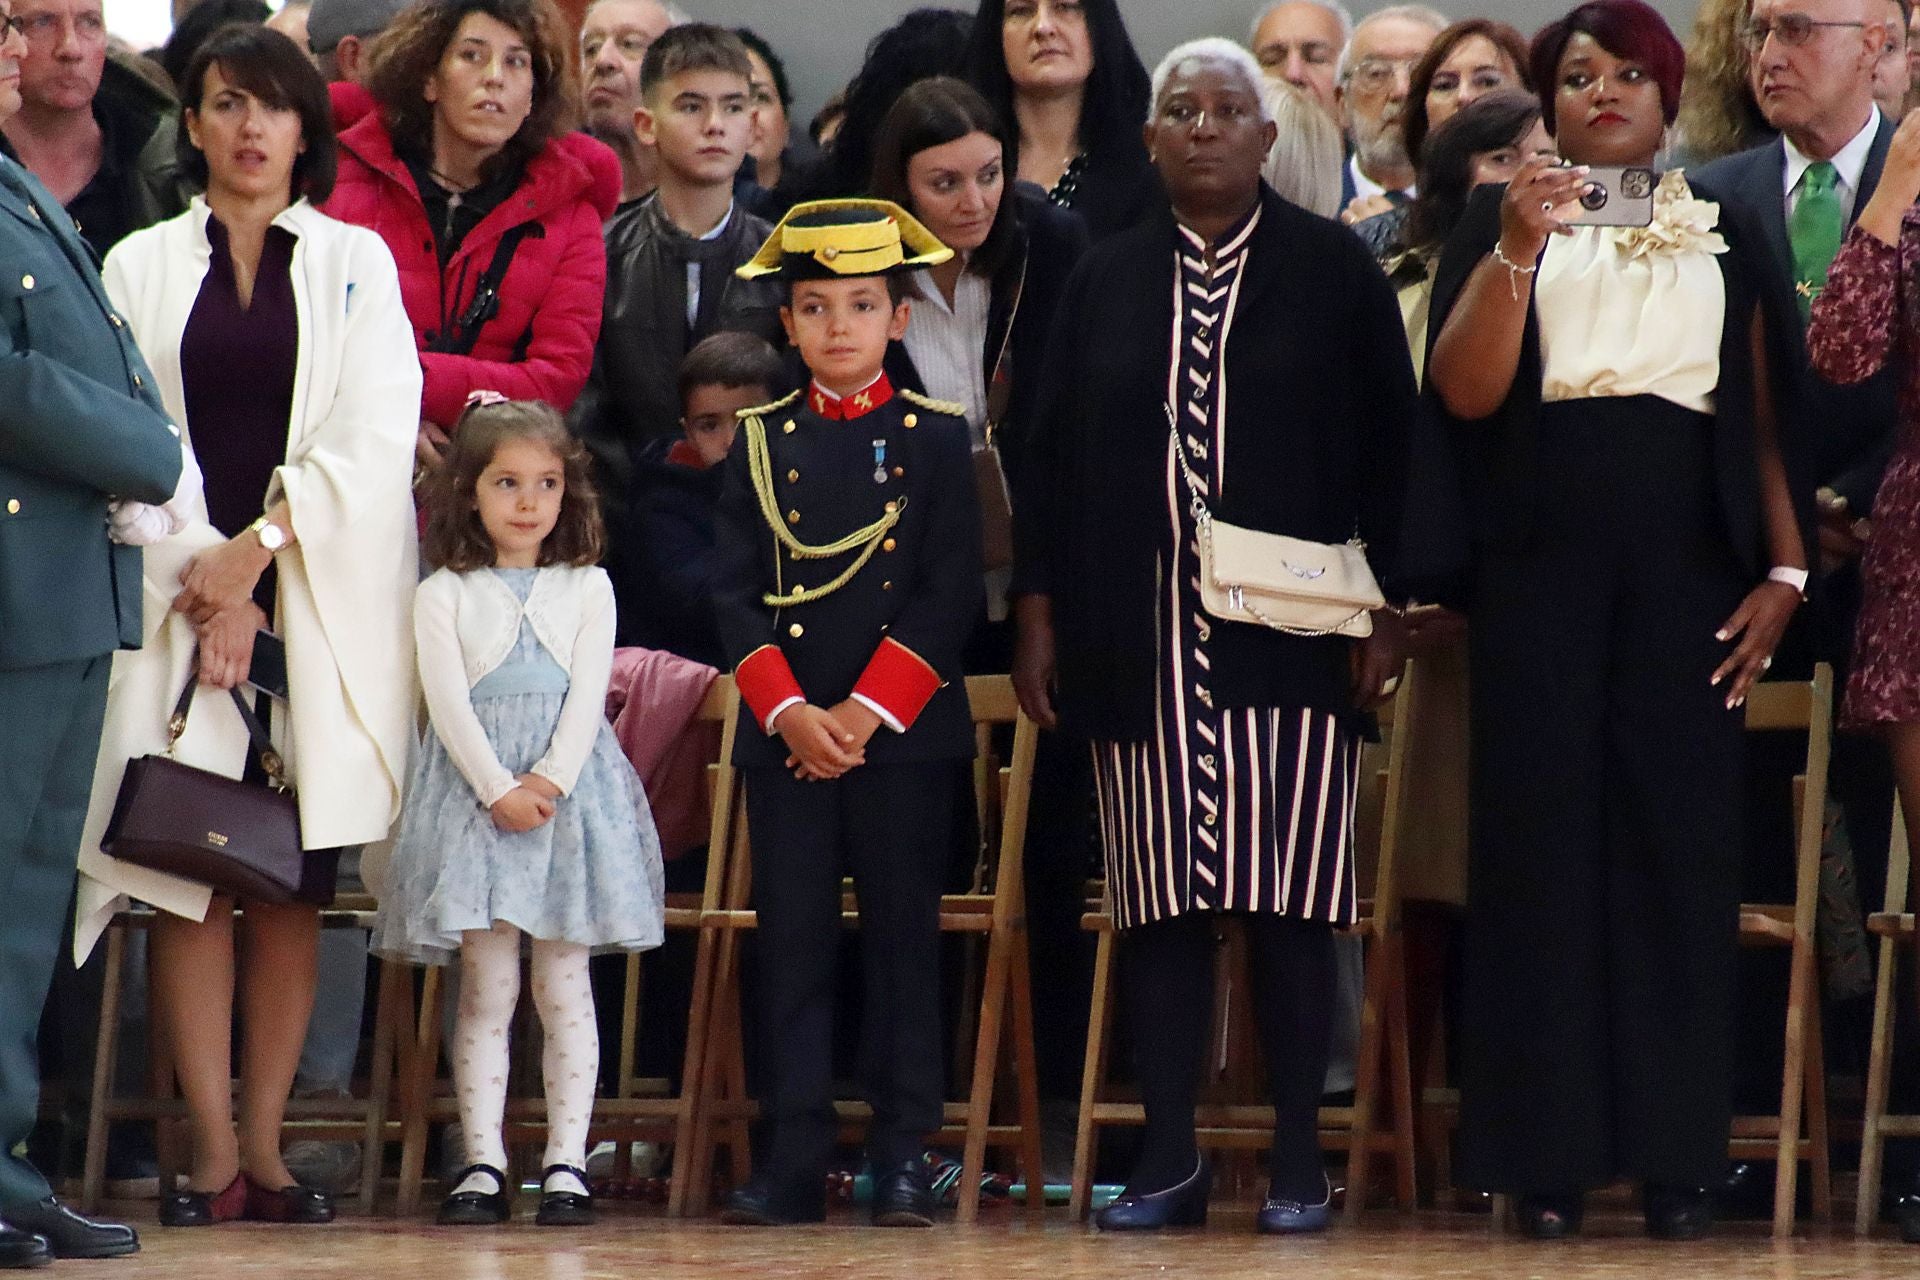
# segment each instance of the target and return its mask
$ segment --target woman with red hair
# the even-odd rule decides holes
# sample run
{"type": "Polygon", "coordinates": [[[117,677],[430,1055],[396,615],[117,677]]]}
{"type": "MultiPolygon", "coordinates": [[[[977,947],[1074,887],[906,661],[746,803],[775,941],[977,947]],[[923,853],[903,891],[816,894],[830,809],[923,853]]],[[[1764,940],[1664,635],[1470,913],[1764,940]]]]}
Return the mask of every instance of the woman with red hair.
{"type": "Polygon", "coordinates": [[[1625,1178],[1642,1182],[1648,1234],[1692,1239],[1712,1224],[1708,1187],[1724,1174],[1729,1131],[1743,772],[1743,704],[1798,604],[1810,561],[1775,422],[1776,384],[1788,366],[1771,342],[1795,323],[1788,297],[1769,289],[1763,242],[1681,172],[1652,173],[1679,101],[1684,52],[1660,16],[1640,0],[1592,0],[1538,33],[1529,55],[1546,122],[1570,167],[1535,159],[1504,188],[1480,188],[1462,219],[1436,277],[1429,377],[1461,458],[1475,549],[1470,611],[1472,842],[1462,1069],[1461,1181],[1517,1197],[1521,1228],[1538,1239],[1577,1232],[1586,1191],[1625,1178]],[[1593,166],[1638,166],[1654,200],[1650,226],[1577,226],[1593,166]]]}

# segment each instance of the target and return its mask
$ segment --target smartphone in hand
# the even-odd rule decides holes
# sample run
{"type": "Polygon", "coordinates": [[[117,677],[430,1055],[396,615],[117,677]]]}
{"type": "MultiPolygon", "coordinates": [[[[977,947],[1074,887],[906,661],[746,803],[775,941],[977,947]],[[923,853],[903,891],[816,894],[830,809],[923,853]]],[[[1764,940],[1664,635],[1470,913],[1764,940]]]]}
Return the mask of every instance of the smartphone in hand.
{"type": "Polygon", "coordinates": [[[262,629],[256,633],[247,680],[256,689],[278,699],[288,699],[288,682],[285,646],[281,638],[270,631],[262,629]]]}
{"type": "Polygon", "coordinates": [[[1613,227],[1646,227],[1652,222],[1653,196],[1659,175],[1650,167],[1596,165],[1589,168],[1586,186],[1578,199],[1555,210],[1561,221],[1569,225],[1613,227]]]}

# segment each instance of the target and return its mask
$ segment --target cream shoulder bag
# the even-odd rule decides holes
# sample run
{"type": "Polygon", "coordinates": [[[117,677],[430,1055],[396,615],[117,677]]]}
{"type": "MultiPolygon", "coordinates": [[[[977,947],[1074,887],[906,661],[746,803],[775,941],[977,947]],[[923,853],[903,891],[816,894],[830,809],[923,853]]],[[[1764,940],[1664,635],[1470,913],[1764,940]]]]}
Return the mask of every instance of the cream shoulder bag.
{"type": "Polygon", "coordinates": [[[1357,538],[1342,544],[1327,544],[1246,528],[1215,519],[1205,501],[1204,490],[1189,463],[1172,407],[1165,407],[1175,453],[1190,496],[1190,509],[1197,527],[1202,605],[1211,615],[1224,620],[1258,624],[1296,636],[1370,636],[1372,629],[1371,611],[1386,603],[1365,556],[1365,544],[1357,538]]]}

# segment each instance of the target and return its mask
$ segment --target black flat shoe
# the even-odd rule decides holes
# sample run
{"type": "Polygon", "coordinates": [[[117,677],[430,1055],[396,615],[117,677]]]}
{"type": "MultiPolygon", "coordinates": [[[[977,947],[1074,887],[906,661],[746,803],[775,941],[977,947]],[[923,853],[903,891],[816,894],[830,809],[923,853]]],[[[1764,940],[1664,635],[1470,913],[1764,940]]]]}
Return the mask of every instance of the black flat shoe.
{"type": "Polygon", "coordinates": [[[1130,1191],[1124,1192],[1094,1216],[1094,1223],[1101,1231],[1132,1231],[1157,1230],[1169,1227],[1205,1226],[1212,1171],[1203,1156],[1189,1177],[1174,1186],[1158,1192],[1139,1194],[1130,1191]]]}
{"type": "Polygon", "coordinates": [[[135,1229],[123,1224],[90,1220],[80,1215],[50,1196],[35,1203],[12,1207],[6,1211],[6,1221],[18,1230],[44,1238],[54,1257],[62,1259],[96,1259],[126,1256],[138,1252],[140,1246],[135,1229]]]}
{"type": "Polygon", "coordinates": [[[48,1266],[54,1259],[54,1255],[46,1240],[35,1234],[19,1230],[0,1221],[0,1269],[28,1269],[48,1266]]]}
{"type": "Polygon", "coordinates": [[[161,1198],[158,1214],[160,1225],[170,1228],[202,1227],[239,1219],[244,1213],[248,1189],[244,1176],[237,1174],[229,1185],[219,1192],[211,1193],[188,1188],[167,1194],[161,1198]]]}
{"type": "Polygon", "coordinates": [[[446,1197],[438,1211],[437,1220],[440,1225],[500,1225],[511,1218],[511,1202],[507,1192],[507,1179],[503,1170],[486,1164],[474,1164],[466,1167],[453,1180],[456,1187],[474,1173],[483,1173],[495,1179],[497,1190],[492,1193],[473,1191],[455,1192],[446,1197]]]}
{"type": "Polygon", "coordinates": [[[1256,1231],[1261,1234],[1305,1234],[1325,1231],[1331,1223],[1331,1185],[1323,1180],[1324,1194],[1317,1203],[1307,1203],[1274,1196],[1271,1192],[1256,1216],[1256,1231]]]}
{"type": "Polygon", "coordinates": [[[771,1176],[757,1175],[744,1186],[729,1193],[722,1205],[720,1220],[725,1224],[749,1226],[781,1226],[823,1222],[825,1218],[824,1176],[810,1180],[811,1191],[804,1187],[778,1185],[771,1176]]]}
{"type": "Polygon", "coordinates": [[[546,1190],[545,1184],[559,1174],[570,1174],[577,1178],[582,1186],[586,1185],[586,1171],[578,1167],[564,1164],[553,1164],[542,1171],[543,1190],[535,1221],[538,1226],[591,1226],[595,1219],[591,1195],[563,1190],[546,1190]]]}
{"type": "Polygon", "coordinates": [[[916,1159],[903,1163],[883,1172],[875,1170],[871,1215],[874,1226],[923,1228],[933,1226],[938,1203],[933,1191],[929,1173],[924,1161],[916,1159]]]}
{"type": "Polygon", "coordinates": [[[241,1217],[249,1221],[289,1224],[317,1225],[334,1222],[336,1214],[333,1198],[326,1192],[296,1183],[278,1189],[265,1187],[246,1176],[246,1191],[241,1217]]]}
{"type": "Polygon", "coordinates": [[[1680,1241],[1695,1240],[1706,1236],[1713,1223],[1713,1197],[1710,1189],[1649,1182],[1644,1189],[1644,1218],[1647,1235],[1657,1239],[1680,1241]]]}
{"type": "Polygon", "coordinates": [[[1568,1238],[1580,1232],[1584,1214],[1584,1196],[1577,1194],[1557,1194],[1537,1193],[1518,1196],[1515,1207],[1515,1215],[1520,1232],[1528,1238],[1538,1240],[1555,1240],[1568,1238]]]}

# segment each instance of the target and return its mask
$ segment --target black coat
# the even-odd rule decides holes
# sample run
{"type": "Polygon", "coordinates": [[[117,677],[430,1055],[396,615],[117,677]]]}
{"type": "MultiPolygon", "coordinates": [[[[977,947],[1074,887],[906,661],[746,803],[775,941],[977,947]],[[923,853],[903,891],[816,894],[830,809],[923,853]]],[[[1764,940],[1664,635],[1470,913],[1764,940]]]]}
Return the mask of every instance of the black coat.
{"type": "Polygon", "coordinates": [[[630,554],[619,561],[621,597],[630,603],[619,615],[619,643],[663,650],[712,666],[727,667],[714,615],[713,596],[716,583],[715,514],[722,483],[722,467],[698,468],[676,458],[673,451],[685,441],[662,438],[649,443],[636,458],[630,524],[637,534],[630,554]]]}
{"type": "MultiPolygon", "coordinates": [[[[810,545],[828,544],[880,518],[885,502],[907,502],[883,546],[843,588],[815,602],[777,609],[763,603],[764,594],[826,584],[857,559],[858,549],[825,559],[794,560],[767,525],[750,477],[747,424],[743,423],[726,463],[717,520],[716,615],[729,668],[769,643],[780,648],[809,703],[828,708],[847,698],[882,642],[890,637],[930,664],[944,682],[904,734],[881,727],[865,748],[869,763],[901,763],[972,758],[974,739],[960,656],[978,611],[983,587],[980,527],[965,419],[919,407],[898,395],[874,411],[849,422],[822,419],[797,398],[763,415],[778,513],[799,540],[810,545]],[[875,483],[874,439],[885,440],[886,482],[875,483]]],[[[783,741],[767,734],[744,705],[734,760],[741,766],[778,766],[787,754],[783,741]]]]}
{"type": "MultiPolygon", "coordinates": [[[[1892,363],[1858,384],[1837,387],[1812,371],[1796,309],[1786,356],[1814,452],[1808,459],[1816,483],[1828,485],[1846,498],[1855,517],[1868,516],[1896,438],[1898,386],[1892,363]]],[[[1701,181],[1741,208],[1746,219],[1757,229],[1769,269],[1777,276],[1780,286],[1790,291],[1795,274],[1786,227],[1784,180],[1786,160],[1783,142],[1778,139],[1711,163],[1696,171],[1701,181]]],[[[1869,150],[1849,220],[1858,217],[1877,186],[1896,122],[1882,117],[1869,150]]]]}
{"type": "MultiPolygon", "coordinates": [[[[1791,297],[1758,248],[1759,237],[1739,205],[1723,201],[1706,182],[1688,179],[1696,198],[1721,202],[1720,232],[1729,250],[1714,257],[1722,272],[1726,302],[1720,357],[1720,379],[1715,395],[1714,464],[1723,529],[1739,562],[1757,577],[1768,563],[1755,442],[1755,369],[1752,357],[1751,317],[1759,310],[1767,330],[1769,370],[1782,450],[1801,519],[1803,536],[1811,539],[1811,485],[1807,480],[1808,450],[1793,396],[1790,355],[1799,332],[1791,297]]],[[[1518,366],[1506,400],[1488,419],[1463,420],[1450,416],[1428,378],[1426,386],[1435,418],[1449,428],[1460,470],[1470,534],[1475,546],[1525,547],[1534,535],[1539,491],[1535,478],[1535,443],[1543,377],[1536,313],[1531,301],[1518,366]]],[[[1429,353],[1471,274],[1498,242],[1504,184],[1477,187],[1444,252],[1435,282],[1429,329],[1429,353]]]]}
{"type": "MultiPolygon", "coordinates": [[[[1070,280],[1055,322],[1016,518],[1015,591],[1052,597],[1061,710],[1080,731],[1103,740],[1140,740],[1151,731],[1158,678],[1156,554],[1169,520],[1166,473],[1169,429],[1165,412],[1177,230],[1164,204],[1153,218],[1091,249],[1070,280]]],[[[1215,514],[1227,522],[1324,542],[1342,542],[1359,532],[1390,599],[1406,479],[1407,436],[1417,398],[1401,320],[1391,288],[1358,239],[1344,226],[1295,207],[1262,186],[1262,214],[1240,282],[1241,295],[1225,350],[1223,391],[1230,416],[1225,480],[1215,514]]],[[[1350,710],[1349,642],[1336,638],[1299,638],[1250,624],[1218,623],[1213,630],[1213,695],[1222,708],[1272,706],[1350,710]]]]}
{"type": "MultiPolygon", "coordinates": [[[[1009,396],[1003,417],[994,424],[996,441],[1011,483],[1017,488],[1024,447],[1039,396],[1048,334],[1071,272],[1087,249],[1088,236],[1080,217],[1051,203],[1037,186],[1018,182],[1010,195],[1016,202],[1015,236],[1010,252],[994,274],[982,360],[984,377],[991,393],[997,371],[1009,380],[1009,396]]],[[[928,391],[903,341],[889,347],[885,368],[894,385],[924,393],[928,391]]]]}
{"type": "Polygon", "coordinates": [[[1068,207],[1083,218],[1089,238],[1095,245],[1134,226],[1158,208],[1164,207],[1166,199],[1158,174],[1138,137],[1132,137],[1089,151],[1080,181],[1068,207]]]}

